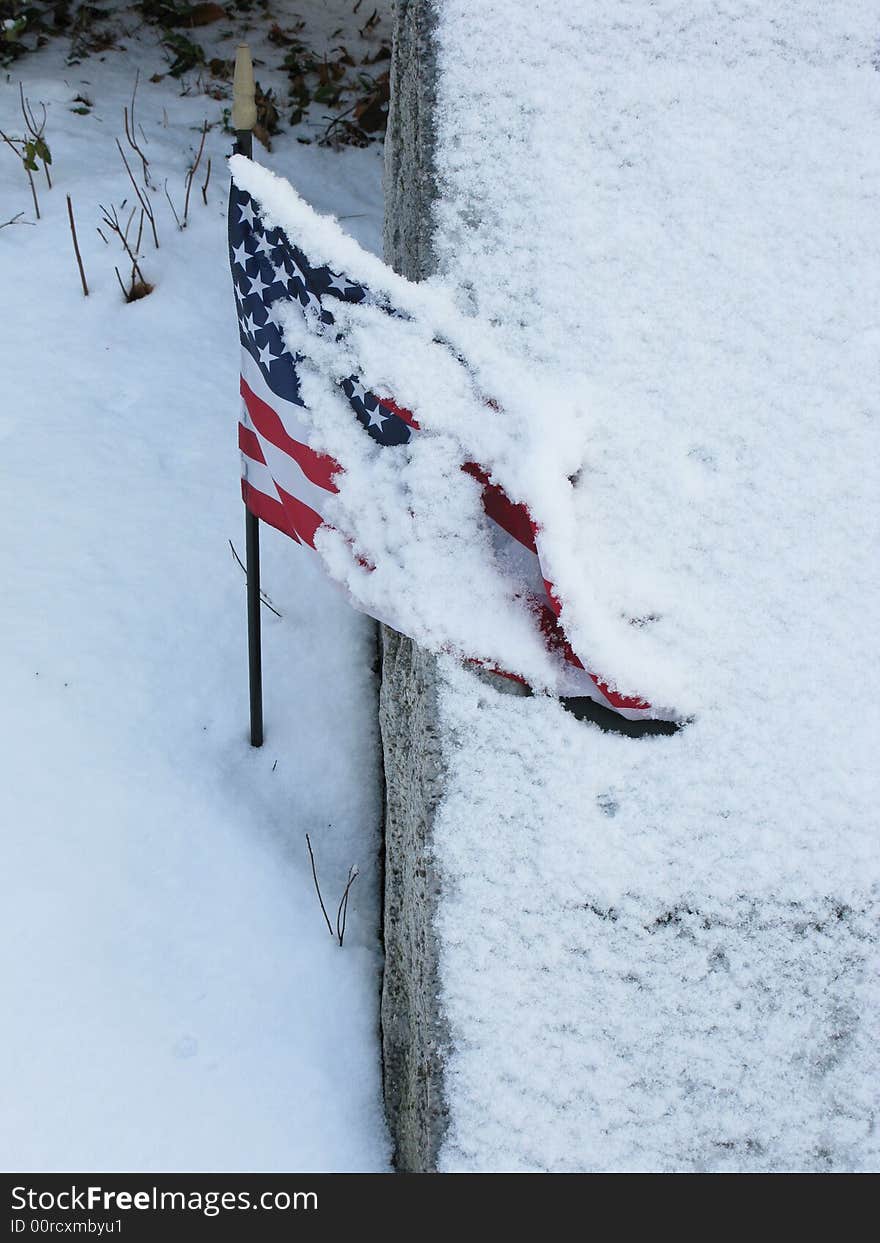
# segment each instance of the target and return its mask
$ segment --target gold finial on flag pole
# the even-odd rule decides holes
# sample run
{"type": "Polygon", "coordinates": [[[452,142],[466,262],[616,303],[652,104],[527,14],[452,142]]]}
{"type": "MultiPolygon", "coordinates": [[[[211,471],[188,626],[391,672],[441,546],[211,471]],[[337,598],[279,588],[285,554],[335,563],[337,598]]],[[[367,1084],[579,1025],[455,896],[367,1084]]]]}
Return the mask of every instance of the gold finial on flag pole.
{"type": "Polygon", "coordinates": [[[237,46],[234,72],[233,91],[232,126],[236,132],[252,131],[257,121],[257,114],[255,100],[255,85],[252,60],[248,44],[242,43],[237,46]]]}

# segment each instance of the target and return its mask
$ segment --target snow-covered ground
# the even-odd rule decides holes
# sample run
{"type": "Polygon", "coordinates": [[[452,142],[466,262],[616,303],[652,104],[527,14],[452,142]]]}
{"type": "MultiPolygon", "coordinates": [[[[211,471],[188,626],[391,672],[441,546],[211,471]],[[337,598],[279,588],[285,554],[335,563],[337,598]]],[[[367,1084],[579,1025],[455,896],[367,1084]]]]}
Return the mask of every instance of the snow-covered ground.
{"type": "MultiPolygon", "coordinates": [[[[548,697],[508,699],[444,657],[441,708],[450,778],[436,829],[443,1002],[451,1033],[445,1170],[862,1170],[877,1167],[877,657],[876,369],[880,198],[878,20],[868,0],[712,7],[673,0],[566,0],[550,9],[517,0],[444,0],[440,23],[438,251],[442,286],[503,333],[514,366],[567,386],[572,402],[535,404],[549,439],[584,432],[580,468],[556,482],[580,537],[553,550],[577,650],[622,685],[681,704],[694,719],[677,737],[628,740],[572,720],[548,697]]],[[[143,35],[121,53],[65,69],[55,48],[21,64],[30,99],[47,101],[56,188],[41,195],[46,219],[0,230],[4,299],[3,665],[4,978],[14,1005],[4,1026],[2,1162],[14,1168],[387,1168],[376,1041],[378,820],[371,631],[285,541],[266,532],[264,584],[283,619],[266,618],[267,747],[247,747],[242,576],[225,543],[242,531],[235,442],[237,347],[224,249],[222,134],[209,135],[215,182],[183,233],[160,203],[162,249],[144,259],[155,293],[124,307],[96,224],[97,205],[129,194],[113,140],[140,59],[142,120],[156,177],[178,195],[199,122],[222,104],[149,80],[158,55],[143,35]],[[350,863],[362,866],[345,949],[330,943],[312,890],[303,833],[312,832],[326,891],[338,894],[350,863]],[[63,193],[73,194],[92,297],[82,299],[67,232],[63,193]],[[85,90],[95,103],[88,117],[69,110],[85,90]]],[[[268,161],[321,210],[333,210],[368,249],[379,245],[379,149],[336,155],[285,138],[268,161]]],[[[27,185],[6,149],[0,221],[28,208],[27,185]]],[[[15,76],[0,92],[0,124],[17,128],[15,76]]],[[[386,373],[409,405],[418,403],[392,357],[386,373]]]]}
{"type": "MultiPolygon", "coordinates": [[[[165,180],[180,212],[184,178],[204,119],[219,123],[223,103],[149,76],[166,68],[151,27],[125,38],[126,48],[67,67],[63,40],[18,62],[0,88],[0,128],[19,133],[18,77],[32,103],[46,102],[54,189],[37,176],[43,220],[34,225],[26,178],[7,148],[0,150],[0,222],[24,211],[23,221],[0,230],[3,484],[0,542],[4,579],[0,632],[3,696],[0,802],[3,843],[0,953],[6,1000],[0,1048],[0,1169],[371,1170],[387,1168],[389,1150],[382,1117],[378,1041],[378,789],[371,624],[352,611],[287,540],[265,531],[263,583],[282,619],[264,610],[266,745],[258,752],[248,746],[243,577],[226,541],[244,550],[237,442],[238,343],[225,240],[228,135],[213,127],[205,149],[214,162],[207,207],[194,187],[188,229],[178,232],[161,189],[165,180]],[[132,194],[115,145],[138,66],[141,71],[137,110],[154,181],[160,251],[145,247],[144,274],[156,291],[125,306],[112,268],[121,256],[98,237],[99,205],[119,204],[132,194]],[[311,833],[327,904],[337,901],[350,863],[360,866],[342,950],[328,937],[314,893],[304,835],[311,833]],[[71,193],[91,295],[83,299],[68,230],[65,193],[71,193]],[[73,111],[78,93],[92,101],[88,116],[73,111]]],[[[331,153],[285,134],[265,160],[292,178],[315,206],[339,213],[367,248],[380,246],[381,148],[331,153]]]]}

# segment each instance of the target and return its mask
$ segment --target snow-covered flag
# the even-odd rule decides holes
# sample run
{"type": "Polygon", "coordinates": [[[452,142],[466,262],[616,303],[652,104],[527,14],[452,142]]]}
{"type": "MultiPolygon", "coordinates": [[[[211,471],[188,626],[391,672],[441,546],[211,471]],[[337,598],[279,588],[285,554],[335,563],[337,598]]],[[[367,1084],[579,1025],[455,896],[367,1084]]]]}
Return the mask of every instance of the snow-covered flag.
{"type": "MultiPolygon", "coordinates": [[[[338,491],[334,479],[342,469],[337,462],[309,447],[309,435],[298,367],[303,362],[286,347],[279,311],[286,306],[298,306],[307,320],[333,326],[333,303],[374,301],[365,285],[312,262],[279,227],[264,227],[257,201],[233,182],[229,195],[229,250],[241,341],[241,404],[238,432],[242,466],[242,496],[252,514],[313,550],[328,495],[338,491]]],[[[561,606],[541,567],[536,539],[537,529],[526,507],[512,502],[481,465],[464,461],[461,468],[481,483],[483,508],[492,525],[496,547],[514,563],[528,563],[528,577],[534,585],[529,604],[549,648],[560,656],[560,696],[585,697],[632,721],[654,719],[652,707],[641,698],[618,694],[601,677],[587,670],[572,648],[559,622],[561,606]]],[[[355,374],[339,384],[354,418],[377,444],[392,451],[420,433],[419,425],[410,412],[390,399],[368,391],[355,374]]],[[[468,658],[506,676],[517,677],[472,652],[468,658]]],[[[379,619],[394,626],[393,616],[379,619]]],[[[382,303],[391,316],[399,312],[382,303]]]]}

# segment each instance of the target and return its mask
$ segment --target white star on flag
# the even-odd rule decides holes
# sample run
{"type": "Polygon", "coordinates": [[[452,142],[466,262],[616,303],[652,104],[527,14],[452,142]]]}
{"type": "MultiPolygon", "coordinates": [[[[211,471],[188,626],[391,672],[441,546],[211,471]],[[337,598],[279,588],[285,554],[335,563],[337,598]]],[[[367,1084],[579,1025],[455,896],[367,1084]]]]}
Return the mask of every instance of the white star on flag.
{"type": "Polygon", "coordinates": [[[372,410],[365,406],[366,413],[369,421],[368,426],[381,428],[383,424],[390,416],[384,412],[381,404],[377,404],[376,408],[372,410]]]}
{"type": "Polygon", "coordinates": [[[300,301],[307,316],[320,318],[323,308],[321,303],[317,296],[309,290],[306,289],[299,295],[300,301]]]}
{"type": "Polygon", "coordinates": [[[258,351],[260,363],[268,369],[272,362],[277,360],[281,355],[272,353],[269,343],[268,342],[262,347],[260,347],[258,351]]]}
{"type": "Polygon", "coordinates": [[[252,228],[254,222],[254,209],[249,199],[239,206],[240,216],[239,218],[241,223],[247,222],[252,228]]]}
{"type": "Polygon", "coordinates": [[[329,288],[337,290],[344,295],[349,288],[355,288],[352,284],[346,280],[344,276],[337,275],[331,272],[330,277],[329,288]]]}
{"type": "Polygon", "coordinates": [[[247,251],[244,241],[232,250],[233,259],[234,263],[240,266],[244,269],[247,260],[250,256],[247,251]]]}
{"type": "Polygon", "coordinates": [[[269,285],[262,281],[259,271],[255,277],[249,278],[250,284],[249,294],[257,294],[261,299],[264,290],[270,287],[269,285]]]}
{"type": "Polygon", "coordinates": [[[367,392],[363,385],[359,381],[355,381],[352,385],[351,399],[357,400],[366,407],[366,402],[367,392]]]}

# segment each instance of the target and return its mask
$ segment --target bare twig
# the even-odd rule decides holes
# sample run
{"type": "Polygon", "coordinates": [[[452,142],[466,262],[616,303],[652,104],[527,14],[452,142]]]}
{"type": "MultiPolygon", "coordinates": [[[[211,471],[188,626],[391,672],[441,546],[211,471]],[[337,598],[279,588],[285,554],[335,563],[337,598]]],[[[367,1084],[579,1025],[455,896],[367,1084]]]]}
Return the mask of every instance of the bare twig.
{"type": "Polygon", "coordinates": [[[207,168],[206,177],[201,189],[204,204],[207,206],[208,201],[207,196],[208,186],[211,173],[211,159],[209,156],[207,163],[207,168]]]}
{"type": "MultiPolygon", "coordinates": [[[[145,287],[147,283],[139,266],[137,255],[133,251],[128,241],[127,236],[135,209],[134,208],[124,231],[119,221],[117,212],[115,207],[111,207],[110,211],[99,204],[100,209],[103,214],[103,221],[108,230],[114,233],[119,237],[125,251],[132,265],[132,272],[145,287]]],[[[125,291],[123,285],[123,289],[128,300],[130,291],[125,291]]]]}
{"type": "Polygon", "coordinates": [[[97,227],[96,230],[103,241],[104,241],[105,245],[109,245],[108,239],[100,228],[101,227],[97,227]]]}
{"type": "Polygon", "coordinates": [[[4,222],[0,223],[0,229],[4,228],[10,225],[13,225],[17,223],[27,223],[20,220],[21,216],[25,213],[19,212],[12,218],[4,222]]]}
{"type": "MultiPolygon", "coordinates": [[[[343,947],[350,891],[359,874],[357,868],[353,866],[349,868],[348,879],[337,909],[335,938],[340,948],[343,947]]],[[[311,843],[309,833],[305,834],[309,853],[313,878],[322,913],[332,938],[334,934],[323,900],[318,879],[315,858],[311,843]]]]}
{"type": "Polygon", "coordinates": [[[140,253],[143,232],[144,218],[144,212],[141,208],[137,238],[134,250],[135,255],[140,253]]]}
{"type": "Polygon", "coordinates": [[[333,930],[322,897],[317,874],[315,859],[310,840],[309,834],[306,832],[306,840],[310,858],[313,878],[316,890],[322,913],[331,936],[333,936],[333,930]]]}
{"type": "Polygon", "coordinates": [[[167,188],[167,178],[164,183],[164,190],[166,198],[168,201],[176,222],[179,229],[183,227],[167,188]]]}
{"type": "Polygon", "coordinates": [[[127,241],[132,222],[136,213],[137,209],[136,205],[131,207],[132,208],[128,218],[123,235],[126,241],[127,241]]]}
{"type": "Polygon", "coordinates": [[[88,296],[89,292],[80,251],[78,244],[72,202],[69,193],[66,197],[70,226],[73,242],[74,249],[82,285],[84,296],[88,296]]]}
{"type": "Polygon", "coordinates": [[[338,942],[340,947],[343,947],[350,891],[353,884],[359,874],[357,869],[353,866],[349,868],[348,880],[339,905],[336,920],[338,942]]]}
{"type": "Polygon", "coordinates": [[[193,180],[201,159],[208,130],[208,123],[206,119],[202,128],[200,144],[195,159],[186,176],[186,191],[183,218],[183,225],[186,225],[188,218],[188,209],[190,193],[193,180]]]}
{"type": "MultiPolygon", "coordinates": [[[[277,609],[275,609],[266,593],[261,589],[260,595],[262,603],[272,612],[278,617],[283,620],[282,615],[277,609]]],[[[242,570],[247,580],[247,570],[230,539],[228,541],[234,558],[242,570]]]]}
{"type": "Polygon", "coordinates": [[[117,137],[116,144],[133,187],[147,218],[150,222],[155,246],[158,250],[159,245],[153,209],[146,195],[146,190],[142,193],[133,175],[121,144],[117,137]]]}
{"type": "MultiPolygon", "coordinates": [[[[139,157],[142,163],[143,178],[146,188],[150,188],[149,167],[149,161],[135,139],[136,120],[135,115],[136,95],[139,82],[139,68],[135,76],[130,108],[124,107],[124,128],[126,138],[131,148],[139,157]]],[[[147,141],[142,126],[137,125],[145,142],[147,141]]]]}

